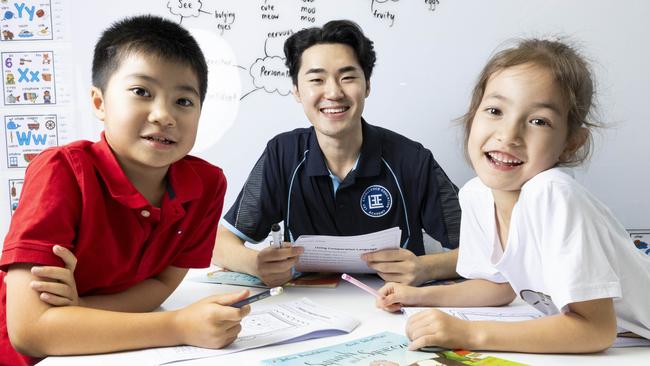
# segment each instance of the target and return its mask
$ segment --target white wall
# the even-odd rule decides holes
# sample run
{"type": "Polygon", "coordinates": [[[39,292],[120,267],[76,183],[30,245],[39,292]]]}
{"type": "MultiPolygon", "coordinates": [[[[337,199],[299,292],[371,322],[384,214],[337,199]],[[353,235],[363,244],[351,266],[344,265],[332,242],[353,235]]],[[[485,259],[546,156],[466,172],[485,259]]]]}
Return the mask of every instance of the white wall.
{"type": "MultiPolygon", "coordinates": [[[[645,111],[649,97],[650,73],[648,69],[650,29],[650,2],[639,0],[621,2],[585,0],[520,1],[516,0],[449,0],[431,1],[399,0],[224,0],[73,1],[58,0],[52,2],[62,7],[66,30],[57,40],[38,43],[39,48],[51,45],[58,48],[70,100],[70,135],[96,140],[102,125],[91,115],[89,104],[90,69],[93,46],[102,29],[123,16],[147,13],[162,15],[181,22],[199,38],[211,64],[210,88],[201,122],[200,135],[194,153],[222,167],[229,181],[225,210],[231,204],[268,139],[280,132],[308,125],[301,108],[288,93],[291,85],[288,78],[260,77],[260,66],[282,72],[282,33],[324,23],[332,19],[346,18],[358,22],[375,44],[378,57],[364,116],[371,123],[392,129],[422,143],[428,147],[456,184],[462,186],[473,174],[462,157],[461,130],[451,121],[464,113],[476,76],[495,48],[514,37],[563,35],[571,37],[592,61],[598,84],[601,120],[609,124],[596,139],[596,151],[590,164],[578,171],[578,179],[609,206],[626,228],[633,229],[650,229],[650,190],[647,186],[650,155],[650,130],[645,111]],[[192,7],[179,10],[179,2],[192,7]]],[[[9,221],[9,185],[0,181],[0,234],[4,234],[9,221]]],[[[9,169],[5,161],[0,176],[4,180],[22,174],[23,170],[9,169]]],[[[1,42],[2,51],[18,47],[29,48],[24,42],[1,42]]],[[[0,113],[15,113],[19,107],[0,106],[0,113]]]]}

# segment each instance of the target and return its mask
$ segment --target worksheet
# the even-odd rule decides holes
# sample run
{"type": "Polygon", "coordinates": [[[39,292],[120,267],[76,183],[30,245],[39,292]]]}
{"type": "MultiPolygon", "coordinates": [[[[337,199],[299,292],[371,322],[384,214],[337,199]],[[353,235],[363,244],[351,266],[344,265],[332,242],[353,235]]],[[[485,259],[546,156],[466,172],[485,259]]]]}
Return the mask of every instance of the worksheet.
{"type": "Polygon", "coordinates": [[[385,230],[356,236],[336,236],[302,235],[295,241],[294,246],[301,246],[306,249],[300,256],[296,266],[296,270],[302,272],[376,273],[376,271],[368,267],[365,261],[361,259],[361,254],[387,249],[396,249],[400,248],[401,229],[396,227],[385,230]]]}
{"type": "Polygon", "coordinates": [[[251,313],[242,322],[242,330],[236,340],[229,346],[223,349],[217,350],[187,346],[159,348],[139,351],[147,356],[152,365],[159,365],[178,361],[216,356],[283,342],[293,342],[348,333],[355,329],[361,322],[340,312],[319,305],[306,298],[300,300],[270,306],[256,305],[251,313]]]}

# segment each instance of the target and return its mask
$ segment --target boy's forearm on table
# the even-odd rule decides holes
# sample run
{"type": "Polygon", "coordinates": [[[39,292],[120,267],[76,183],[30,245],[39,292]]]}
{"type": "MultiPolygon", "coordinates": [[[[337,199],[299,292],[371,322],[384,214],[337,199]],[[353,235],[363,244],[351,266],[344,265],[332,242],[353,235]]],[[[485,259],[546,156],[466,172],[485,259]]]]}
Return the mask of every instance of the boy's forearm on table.
{"type": "Polygon", "coordinates": [[[173,293],[187,273],[188,269],[169,266],[157,276],[145,280],[121,292],[115,294],[90,296],[80,298],[80,305],[92,308],[112,311],[135,312],[146,312],[155,310],[173,293]]]}
{"type": "Polygon", "coordinates": [[[173,292],[176,288],[171,288],[162,282],[156,279],[148,279],[120,293],[108,295],[101,295],[82,297],[80,299],[80,306],[88,307],[96,309],[125,312],[148,312],[157,309],[173,292]]]}
{"type": "Polygon", "coordinates": [[[27,354],[38,357],[49,355],[67,355],[101,353],[164,346],[171,346],[181,344],[180,334],[175,324],[175,312],[129,313],[107,311],[75,306],[53,307],[44,312],[34,323],[29,326],[31,330],[24,339],[17,340],[18,350],[27,354]]]}

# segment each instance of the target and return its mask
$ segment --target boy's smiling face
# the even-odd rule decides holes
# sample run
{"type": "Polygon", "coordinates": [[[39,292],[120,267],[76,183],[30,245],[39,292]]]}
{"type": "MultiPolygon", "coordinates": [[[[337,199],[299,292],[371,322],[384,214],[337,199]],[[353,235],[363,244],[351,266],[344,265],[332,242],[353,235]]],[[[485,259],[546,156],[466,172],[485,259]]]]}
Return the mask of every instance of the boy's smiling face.
{"type": "Polygon", "coordinates": [[[105,123],[105,137],[128,177],[134,174],[146,174],[157,171],[165,174],[169,165],[187,155],[193,146],[196,137],[201,108],[198,79],[192,68],[187,65],[137,53],[131,53],[122,58],[119,67],[111,76],[103,92],[97,87],[92,87],[92,99],[95,115],[105,123]]]}

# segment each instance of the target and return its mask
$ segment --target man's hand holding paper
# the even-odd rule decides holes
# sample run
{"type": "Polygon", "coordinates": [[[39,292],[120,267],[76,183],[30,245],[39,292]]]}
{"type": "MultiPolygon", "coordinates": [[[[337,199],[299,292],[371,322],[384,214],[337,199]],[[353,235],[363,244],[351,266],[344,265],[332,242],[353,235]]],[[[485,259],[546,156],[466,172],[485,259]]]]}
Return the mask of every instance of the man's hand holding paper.
{"type": "Polygon", "coordinates": [[[395,249],[388,249],[370,253],[363,254],[362,259],[367,262],[368,267],[376,271],[379,276],[387,282],[395,282],[412,285],[419,284],[427,280],[426,266],[422,265],[421,258],[417,256],[411,251],[401,248],[395,249]]]}

